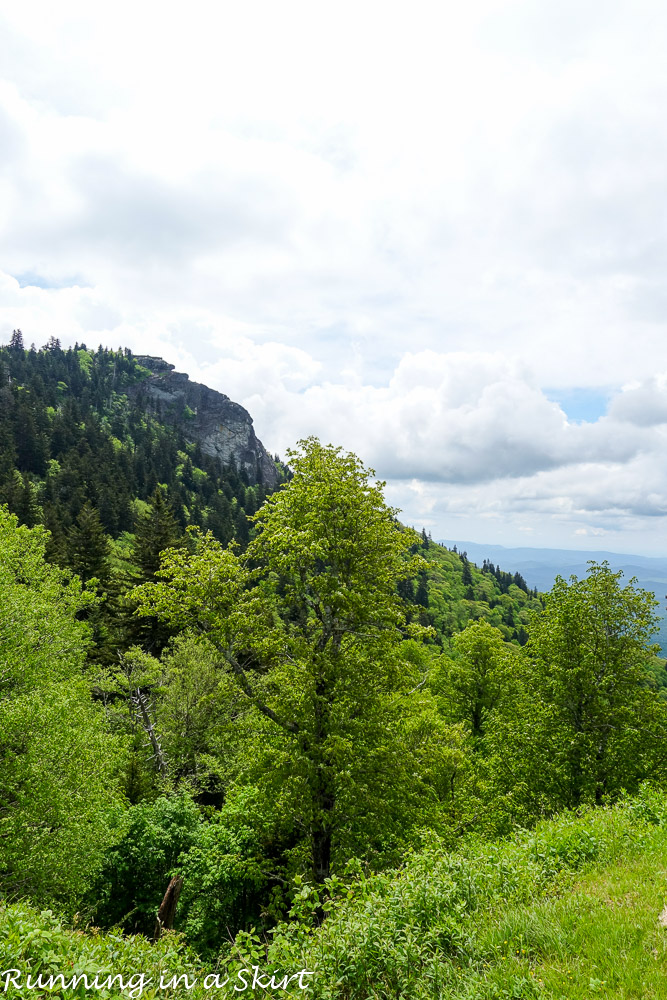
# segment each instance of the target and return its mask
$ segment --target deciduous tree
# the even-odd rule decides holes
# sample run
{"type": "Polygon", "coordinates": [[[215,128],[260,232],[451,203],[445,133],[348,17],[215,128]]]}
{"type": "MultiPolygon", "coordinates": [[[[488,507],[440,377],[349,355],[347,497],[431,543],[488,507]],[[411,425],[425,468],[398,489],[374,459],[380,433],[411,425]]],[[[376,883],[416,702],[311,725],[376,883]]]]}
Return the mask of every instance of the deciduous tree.
{"type": "Polygon", "coordinates": [[[601,802],[625,789],[633,790],[642,779],[664,777],[667,760],[667,712],[649,681],[648,664],[652,657],[651,637],[656,626],[654,595],[636,588],[633,581],[622,587],[620,572],[612,572],[607,563],[592,564],[585,579],[557,579],[542,611],[533,616],[524,671],[517,671],[513,691],[507,693],[489,726],[486,741],[493,751],[498,776],[533,801],[533,808],[555,809],[587,802],[601,802]]]}
{"type": "MultiPolygon", "coordinates": [[[[171,549],[162,563],[161,583],[144,585],[139,592],[143,614],[161,616],[173,625],[189,627],[206,636],[236,680],[258,722],[263,719],[262,740],[253,744],[258,765],[252,778],[270,789],[306,842],[314,878],[321,883],[329,874],[336,850],[344,843],[347,850],[395,836],[419,815],[421,823],[438,798],[424,775],[434,758],[423,750],[430,737],[425,726],[415,746],[416,727],[400,723],[414,710],[423,710],[412,665],[400,655],[405,621],[396,586],[400,579],[415,572],[405,555],[413,537],[401,528],[372,473],[354,456],[310,438],[289,456],[294,475],[289,485],[270,497],[255,517],[256,534],[242,559],[209,536],[199,535],[195,554],[171,549]]],[[[459,753],[454,739],[451,753],[459,753]]]]}

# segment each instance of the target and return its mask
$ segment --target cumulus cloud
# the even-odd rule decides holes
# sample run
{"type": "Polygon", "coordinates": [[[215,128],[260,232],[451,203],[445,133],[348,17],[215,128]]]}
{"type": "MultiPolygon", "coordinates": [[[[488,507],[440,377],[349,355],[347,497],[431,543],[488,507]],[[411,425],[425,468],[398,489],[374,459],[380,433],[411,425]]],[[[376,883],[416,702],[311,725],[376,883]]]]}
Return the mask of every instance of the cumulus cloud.
{"type": "MultiPolygon", "coordinates": [[[[372,386],[357,380],[336,383],[325,381],[294,391],[276,361],[276,344],[259,351],[245,352],[239,368],[225,361],[203,373],[209,382],[233,387],[261,424],[274,449],[282,450],[297,437],[313,432],[359,452],[387,478],[455,483],[486,483],[498,479],[531,476],[539,471],[595,461],[602,463],[626,463],[647,444],[646,437],[606,416],[594,423],[570,423],[559,405],[549,400],[527,372],[498,354],[417,352],[405,354],[385,386],[372,386]],[[255,392],[246,392],[252,379],[258,387],[255,392]]],[[[305,380],[313,377],[313,366],[302,352],[294,361],[305,380]]],[[[292,364],[292,356],[282,348],[282,353],[292,364]]]]}
{"type": "Polygon", "coordinates": [[[667,424],[667,374],[660,374],[640,384],[626,387],[613,401],[610,408],[610,415],[616,420],[646,428],[656,425],[667,424]]]}
{"type": "Polygon", "coordinates": [[[658,0],[560,3],[557,16],[539,0],[510,5],[500,0],[444,5],[417,0],[408,11],[342,0],[331,18],[306,0],[233,5],[194,0],[186,16],[172,16],[161,5],[120,0],[109,17],[82,0],[25,0],[0,12],[0,340],[21,326],[27,341],[102,342],[160,355],[247,405],[267,446],[280,452],[309,432],[354,449],[386,479],[407,510],[452,537],[468,520],[540,539],[549,530],[570,544],[574,532],[641,533],[664,532],[665,483],[660,472],[667,408],[667,345],[663,332],[667,221],[662,210],[667,144],[662,125],[667,88],[662,47],[667,10],[658,0]],[[576,388],[611,394],[607,415],[577,423],[555,399],[576,388]]]}

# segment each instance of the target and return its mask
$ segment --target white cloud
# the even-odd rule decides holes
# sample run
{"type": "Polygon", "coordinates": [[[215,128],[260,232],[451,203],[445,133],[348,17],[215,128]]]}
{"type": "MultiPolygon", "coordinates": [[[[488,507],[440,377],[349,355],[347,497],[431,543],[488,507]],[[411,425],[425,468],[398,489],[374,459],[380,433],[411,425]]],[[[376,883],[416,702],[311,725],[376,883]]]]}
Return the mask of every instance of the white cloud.
{"type": "Polygon", "coordinates": [[[667,424],[667,375],[661,374],[650,379],[643,383],[625,388],[613,401],[610,408],[610,415],[615,419],[646,428],[656,425],[667,424]]]}
{"type": "Polygon", "coordinates": [[[360,451],[413,510],[447,535],[466,519],[542,539],[600,530],[666,546],[661,458],[667,413],[665,382],[654,375],[667,369],[664,274],[667,257],[667,221],[662,210],[667,163],[663,118],[667,87],[663,48],[667,8],[656,0],[598,0],[586,6],[567,0],[552,8],[538,0],[474,0],[470,4],[417,2],[408,8],[361,0],[325,7],[303,1],[193,2],[186,11],[122,0],[107,11],[80,0],[0,2],[0,335],[3,340],[19,325],[27,341],[104,342],[158,354],[248,405],[267,446],[281,451],[309,432],[360,451]],[[614,395],[606,418],[576,425],[543,393],[545,389],[608,388],[614,395]]]}

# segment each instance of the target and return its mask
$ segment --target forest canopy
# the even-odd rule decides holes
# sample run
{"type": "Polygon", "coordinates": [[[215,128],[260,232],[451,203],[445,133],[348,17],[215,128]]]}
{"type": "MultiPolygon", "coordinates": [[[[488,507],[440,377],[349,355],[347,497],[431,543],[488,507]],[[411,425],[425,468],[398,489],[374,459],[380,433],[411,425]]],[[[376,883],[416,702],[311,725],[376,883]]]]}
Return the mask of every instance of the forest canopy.
{"type": "Polygon", "coordinates": [[[565,810],[602,807],[666,779],[667,713],[665,666],[652,645],[656,601],[603,563],[591,565],[585,579],[557,580],[549,595],[539,595],[522,577],[485,562],[482,568],[399,522],[372,470],[354,455],[310,437],[289,454],[279,487],[270,491],[233,467],[210,462],[170,424],[124,404],[123,386],[143,373],[126,352],[62,351],[57,344],[36,353],[15,345],[0,351],[0,487],[7,505],[0,508],[0,891],[5,902],[24,900],[104,927],[159,937],[158,909],[169,886],[179,891],[169,919],[206,961],[228,957],[248,935],[289,935],[302,919],[299,900],[311,900],[310,926],[322,923],[339,888],[400,866],[426,850],[456,851],[469,841],[488,842],[565,810]]]}

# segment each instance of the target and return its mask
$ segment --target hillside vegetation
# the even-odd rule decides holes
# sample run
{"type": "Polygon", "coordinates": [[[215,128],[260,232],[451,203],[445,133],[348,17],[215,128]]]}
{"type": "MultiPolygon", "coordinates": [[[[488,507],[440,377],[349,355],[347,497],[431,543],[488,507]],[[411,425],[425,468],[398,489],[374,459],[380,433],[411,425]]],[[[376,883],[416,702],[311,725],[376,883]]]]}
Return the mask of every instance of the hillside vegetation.
{"type": "Polygon", "coordinates": [[[105,534],[121,541],[120,551],[158,488],[166,494],[178,530],[192,524],[211,530],[225,544],[235,536],[244,542],[249,535],[246,514],[252,515],[264,501],[265,487],[232,464],[225,467],[188,439],[188,413],[164,415],[146,407],[141,397],[128,393],[151,374],[128,350],[88,349],[82,344],[63,351],[55,340],[40,350],[23,350],[17,331],[15,345],[0,349],[0,500],[28,526],[41,522],[50,529],[49,556],[62,565],[76,564],[76,530],[86,530],[80,519],[93,507],[105,534]]]}
{"type": "MultiPolygon", "coordinates": [[[[303,980],[311,997],[353,1000],[407,996],[419,1000],[582,1000],[601,996],[613,1000],[662,1000],[667,969],[667,931],[663,913],[667,899],[664,859],[667,848],[667,799],[646,787],[637,799],[606,809],[566,815],[499,842],[485,843],[473,838],[453,854],[436,842],[410,856],[399,870],[368,877],[360,874],[328,883],[323,921],[317,893],[306,885],[296,894],[289,921],[278,925],[267,942],[254,935],[240,935],[225,961],[212,967],[187,950],[178,936],[167,935],[155,945],[144,938],[67,930],[53,915],[19,903],[0,908],[0,967],[17,969],[24,985],[28,972],[47,980],[64,972],[66,984],[85,973],[102,983],[110,974],[123,977],[108,991],[95,991],[95,996],[209,997],[249,992],[257,968],[260,972],[254,996],[303,996],[297,975],[287,988],[271,988],[303,969],[312,974],[303,980]],[[164,985],[180,979],[179,987],[157,989],[161,978],[164,985]]],[[[59,997],[92,995],[80,988],[53,991],[59,997]]],[[[8,997],[24,996],[9,984],[8,997]]]]}
{"type": "MultiPolygon", "coordinates": [[[[662,847],[667,754],[665,664],[654,655],[655,600],[604,564],[591,564],[585,579],[558,580],[546,596],[529,589],[522,577],[485,562],[481,568],[401,524],[374,475],[357,456],[309,437],[288,453],[283,484],[275,491],[198,453],[175,422],[133,406],[124,388],[147,375],[128,352],[24,350],[17,342],[0,352],[0,482],[9,504],[0,507],[0,880],[6,952],[51,968],[59,962],[215,968],[273,965],[316,972],[319,996],[530,997],[557,993],[560,974],[595,992],[631,982],[610,977],[605,940],[592,941],[596,899],[587,912],[586,877],[614,862],[614,876],[650,865],[662,847]],[[568,911],[592,935],[576,962],[568,950],[578,942],[568,911]]],[[[639,977],[648,977],[644,948],[653,881],[641,899],[637,943],[625,942],[639,977]]]]}

